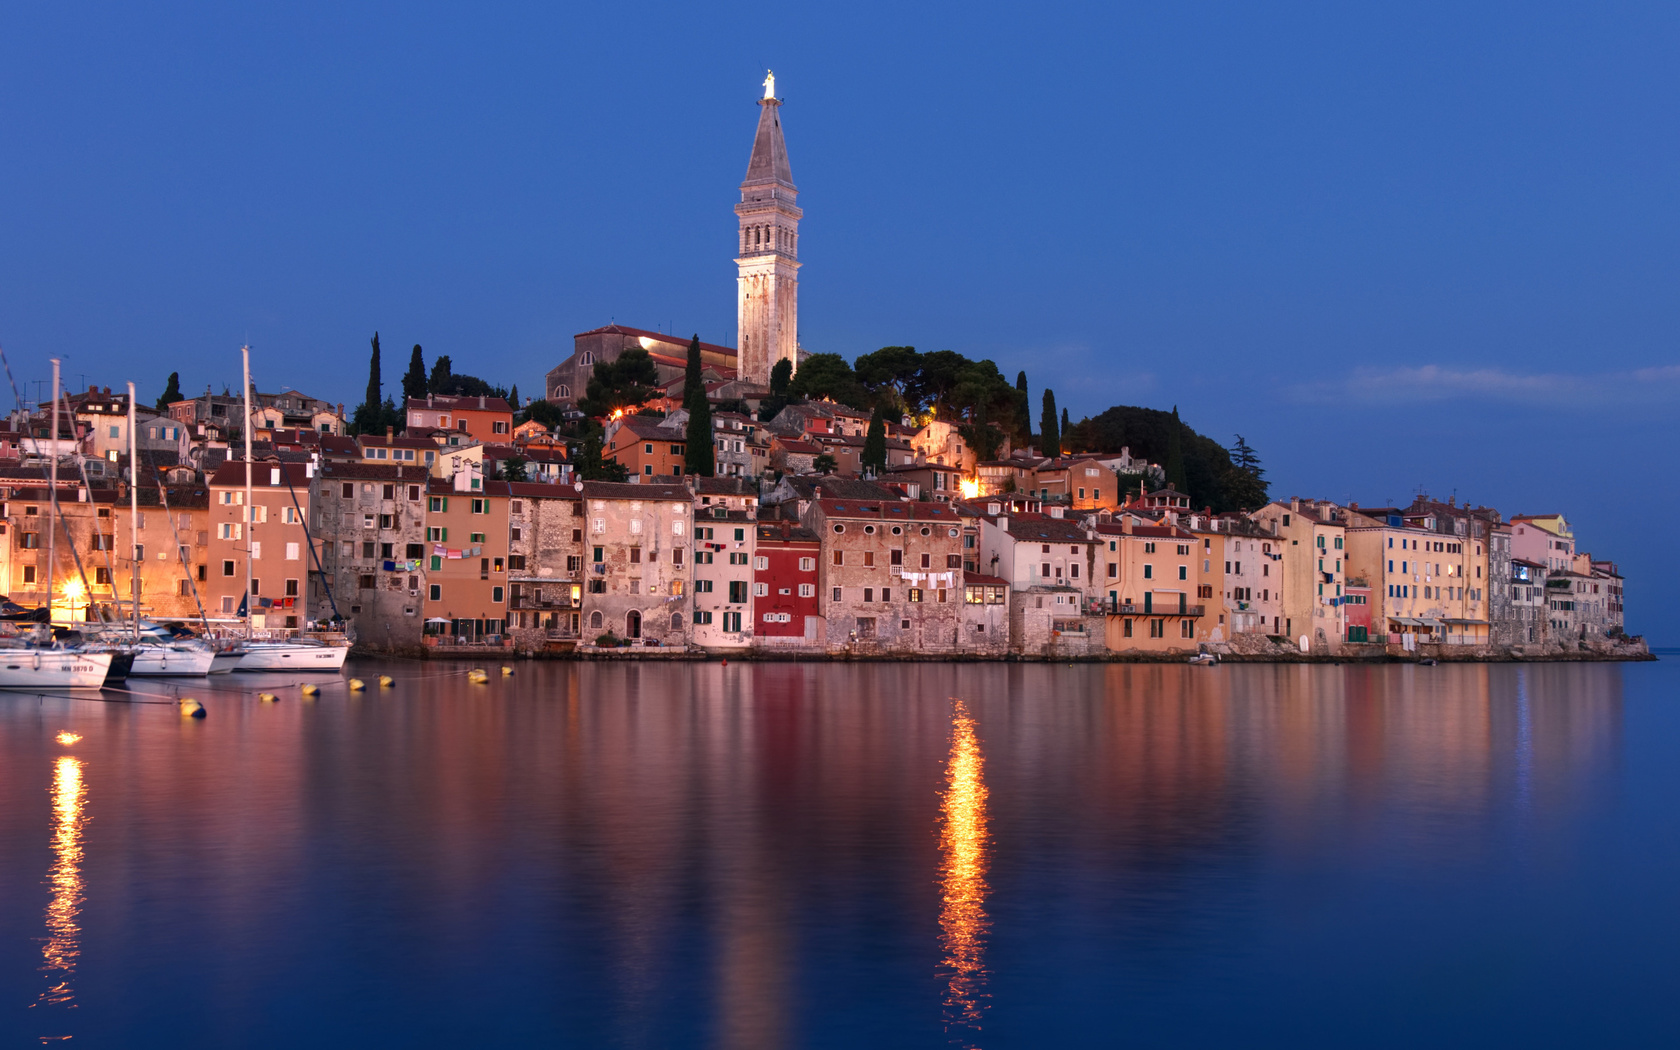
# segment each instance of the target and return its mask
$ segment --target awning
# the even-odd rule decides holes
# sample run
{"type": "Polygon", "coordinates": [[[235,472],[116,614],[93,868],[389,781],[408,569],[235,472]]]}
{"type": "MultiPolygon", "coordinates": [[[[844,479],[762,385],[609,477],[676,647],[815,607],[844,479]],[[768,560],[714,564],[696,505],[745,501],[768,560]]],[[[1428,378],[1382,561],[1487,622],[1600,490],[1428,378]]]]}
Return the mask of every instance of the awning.
{"type": "Polygon", "coordinates": [[[1476,619],[1454,618],[1447,618],[1445,623],[1455,625],[1489,626],[1489,621],[1476,619]]]}
{"type": "Polygon", "coordinates": [[[1441,628],[1446,625],[1440,620],[1429,616],[1424,618],[1420,618],[1419,623],[1424,626],[1431,628],[1441,628]]]}
{"type": "Polygon", "coordinates": [[[1389,616],[1390,622],[1403,626],[1419,626],[1421,621],[1416,618],[1399,616],[1389,616]]]}

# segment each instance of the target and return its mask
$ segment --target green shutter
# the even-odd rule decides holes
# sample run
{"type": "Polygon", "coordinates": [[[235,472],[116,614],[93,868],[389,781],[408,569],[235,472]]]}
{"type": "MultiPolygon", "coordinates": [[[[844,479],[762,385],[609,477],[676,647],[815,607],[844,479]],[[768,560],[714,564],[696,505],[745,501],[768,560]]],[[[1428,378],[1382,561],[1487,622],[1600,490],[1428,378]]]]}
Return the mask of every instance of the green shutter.
{"type": "Polygon", "coordinates": [[[433,570],[440,570],[441,568],[442,557],[437,555],[432,555],[430,561],[430,568],[433,570]]]}
{"type": "Polygon", "coordinates": [[[448,530],[446,526],[441,529],[441,542],[448,542],[448,530]]]}

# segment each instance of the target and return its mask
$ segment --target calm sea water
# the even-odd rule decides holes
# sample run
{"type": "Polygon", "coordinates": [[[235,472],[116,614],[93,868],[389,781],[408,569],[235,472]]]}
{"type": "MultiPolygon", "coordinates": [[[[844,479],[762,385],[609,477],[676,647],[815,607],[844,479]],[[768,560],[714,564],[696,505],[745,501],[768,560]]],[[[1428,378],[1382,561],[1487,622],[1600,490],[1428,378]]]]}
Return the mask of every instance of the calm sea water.
{"type": "Polygon", "coordinates": [[[165,706],[0,695],[0,1044],[141,1047],[812,1046],[1677,1046],[1680,1034],[1680,678],[1675,660],[1641,666],[1279,667],[912,665],[518,665],[517,676],[474,686],[452,667],[361,663],[351,673],[397,675],[396,688],[258,703],[245,676],[190,687],[211,717],[189,722],[165,706]]]}

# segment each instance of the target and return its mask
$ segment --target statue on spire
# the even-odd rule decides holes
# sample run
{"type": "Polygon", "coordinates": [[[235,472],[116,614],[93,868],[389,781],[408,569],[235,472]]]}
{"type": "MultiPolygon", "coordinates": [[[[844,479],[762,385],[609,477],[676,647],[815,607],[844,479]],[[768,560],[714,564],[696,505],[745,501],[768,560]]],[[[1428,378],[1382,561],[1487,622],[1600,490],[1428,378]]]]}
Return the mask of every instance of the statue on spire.
{"type": "Polygon", "coordinates": [[[763,98],[767,100],[771,100],[775,98],[775,79],[773,70],[767,70],[767,75],[763,83],[765,90],[763,98]]]}

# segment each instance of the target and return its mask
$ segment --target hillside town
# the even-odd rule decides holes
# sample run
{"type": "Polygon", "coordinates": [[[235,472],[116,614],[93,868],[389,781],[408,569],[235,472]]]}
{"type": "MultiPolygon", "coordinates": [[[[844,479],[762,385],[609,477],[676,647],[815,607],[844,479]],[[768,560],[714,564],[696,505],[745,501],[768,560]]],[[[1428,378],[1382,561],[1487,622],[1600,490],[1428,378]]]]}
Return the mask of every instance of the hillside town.
{"type": "MultiPolygon", "coordinates": [[[[259,628],[341,626],[367,650],[444,655],[491,653],[759,654],[1026,658],[1161,657],[1207,652],[1238,656],[1553,656],[1628,652],[1618,567],[1583,550],[1564,514],[1517,514],[1420,496],[1404,507],[1293,498],[1219,513],[1160,481],[1162,466],[1120,454],[1046,454],[1029,446],[983,461],[949,422],[898,420],[886,428],[887,466],[861,464],[871,416],[826,400],[787,405],[769,420],[721,410],[712,417],[713,473],[686,473],[689,417],[682,409],[605,420],[603,457],[622,464],[624,481],[585,480],[567,443],[496,396],[409,398],[402,428],[351,436],[343,408],[293,391],[253,394],[250,507],[240,398],[208,393],[135,414],[136,464],[130,462],[127,395],[96,387],[62,398],[57,436],[44,409],[15,414],[0,427],[4,571],[14,603],[46,604],[50,457],[59,457],[54,610],[71,621],[127,617],[137,571],[142,614],[155,620],[229,624],[247,612],[259,628]]],[[[764,392],[740,385],[724,393],[757,410],[764,392]]]]}
{"type": "Polygon", "coordinates": [[[992,362],[890,346],[852,361],[804,349],[798,337],[799,218],[773,76],[768,78],[738,203],[736,348],[611,323],[576,335],[534,399],[453,372],[444,356],[427,372],[416,345],[400,403],[385,396],[375,335],[367,398],[356,411],[292,390],[181,396],[175,384],[149,409],[101,386],[18,409],[0,428],[1,565],[13,603],[52,606],[56,619],[120,619],[137,611],[153,619],[291,630],[340,627],[363,649],[399,653],[635,653],[1065,658],[1181,656],[1573,656],[1641,651],[1623,630],[1624,581],[1615,564],[1586,551],[1563,513],[1513,514],[1419,494],[1405,507],[1269,498],[1256,457],[1239,438],[1234,456],[1160,411],[1111,409],[1168,436],[1153,455],[1086,420],[1076,429],[1047,390],[1037,431],[1027,415],[1025,372],[1011,386],[992,362]],[[54,514],[68,539],[46,563],[54,514]]]}

